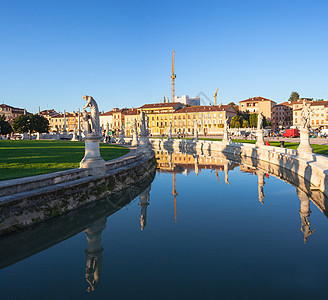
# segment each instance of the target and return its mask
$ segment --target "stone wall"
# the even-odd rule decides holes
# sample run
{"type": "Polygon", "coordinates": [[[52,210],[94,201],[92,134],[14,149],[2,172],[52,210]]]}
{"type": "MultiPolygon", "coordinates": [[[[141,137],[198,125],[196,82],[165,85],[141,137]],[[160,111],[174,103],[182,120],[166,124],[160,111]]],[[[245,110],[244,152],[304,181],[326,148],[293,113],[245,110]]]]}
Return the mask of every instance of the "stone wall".
{"type": "MultiPolygon", "coordinates": [[[[34,182],[28,182],[26,186],[29,186],[28,190],[22,191],[18,193],[0,197],[0,235],[11,232],[20,230],[31,225],[47,220],[83,206],[119,191],[138,182],[143,180],[156,171],[156,161],[153,155],[148,156],[144,155],[138,155],[133,157],[126,157],[121,160],[121,164],[117,161],[108,164],[108,170],[105,175],[95,176],[84,176],[80,175],[86,170],[74,170],[64,171],[59,177],[55,175],[45,179],[48,184],[44,185],[44,180],[37,181],[39,176],[34,176],[34,182]],[[64,176],[75,176],[67,181],[61,182],[64,176]],[[31,186],[41,184],[37,189],[31,189],[31,186]],[[57,184],[49,184],[49,180],[54,181],[58,180],[57,184]]],[[[24,189],[23,179],[21,179],[21,189],[24,189]]],[[[2,185],[6,185],[5,181],[2,185]]]]}

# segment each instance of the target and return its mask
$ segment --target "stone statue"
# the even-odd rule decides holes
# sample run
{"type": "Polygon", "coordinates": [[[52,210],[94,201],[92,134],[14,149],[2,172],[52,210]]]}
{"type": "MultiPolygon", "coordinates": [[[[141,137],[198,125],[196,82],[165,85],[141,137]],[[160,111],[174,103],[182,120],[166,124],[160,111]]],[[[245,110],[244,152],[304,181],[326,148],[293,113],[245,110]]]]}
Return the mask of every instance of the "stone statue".
{"type": "Polygon", "coordinates": [[[138,130],[137,122],[137,119],[134,120],[134,125],[133,129],[136,134],[138,130]]]}
{"type": "Polygon", "coordinates": [[[229,128],[229,124],[228,119],[227,117],[224,121],[224,131],[227,131],[229,128]]]}
{"type": "Polygon", "coordinates": [[[140,114],[140,123],[141,121],[140,130],[141,135],[147,135],[149,133],[148,130],[148,124],[147,126],[146,122],[147,124],[145,112],[143,110],[140,114]]]}
{"type": "Polygon", "coordinates": [[[123,124],[123,122],[121,122],[120,134],[123,135],[125,135],[125,128],[123,124]]]}
{"type": "Polygon", "coordinates": [[[138,144],[138,130],[137,119],[134,120],[133,132],[132,137],[131,146],[137,146],[138,144]]]}
{"type": "Polygon", "coordinates": [[[305,99],[303,101],[303,107],[301,113],[301,128],[309,129],[308,128],[310,127],[310,119],[312,111],[310,107],[310,103],[307,103],[305,99]]]}
{"type": "Polygon", "coordinates": [[[261,111],[258,115],[257,129],[263,129],[263,115],[261,111]]]}
{"type": "Polygon", "coordinates": [[[91,133],[92,132],[91,129],[91,124],[89,122],[89,116],[87,111],[85,110],[83,110],[82,113],[82,117],[84,124],[84,134],[86,135],[91,133]]]}
{"type": "Polygon", "coordinates": [[[308,215],[302,214],[300,211],[301,221],[301,231],[304,235],[304,243],[306,244],[310,235],[312,235],[316,229],[312,230],[310,228],[311,225],[309,220],[307,216],[308,215]]]}
{"type": "MultiPolygon", "coordinates": [[[[95,100],[90,96],[84,95],[83,97],[87,102],[83,107],[83,109],[90,107],[90,116],[88,117],[90,120],[91,130],[90,131],[88,130],[89,135],[90,134],[97,135],[97,136],[101,135],[100,127],[99,114],[98,106],[95,100]]],[[[88,122],[89,124],[89,119],[88,122]]]]}

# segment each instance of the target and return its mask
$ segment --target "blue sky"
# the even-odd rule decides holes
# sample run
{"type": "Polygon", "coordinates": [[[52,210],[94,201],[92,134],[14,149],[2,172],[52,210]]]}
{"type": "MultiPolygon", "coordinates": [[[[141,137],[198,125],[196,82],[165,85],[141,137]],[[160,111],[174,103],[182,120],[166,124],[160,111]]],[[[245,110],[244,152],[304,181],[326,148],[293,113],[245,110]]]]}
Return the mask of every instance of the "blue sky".
{"type": "Polygon", "coordinates": [[[176,50],[176,95],[188,94],[193,97],[202,92],[212,99],[216,89],[219,88],[218,101],[223,103],[236,102],[255,96],[261,96],[280,102],[287,100],[292,91],[298,91],[302,97],[308,97],[328,99],[328,64],[327,60],[328,36],[328,1],[279,1],[104,1],[92,0],[88,1],[12,0],[0,0],[0,35],[1,39],[0,54],[0,102],[19,107],[24,107],[33,112],[37,111],[39,105],[44,109],[54,108],[58,111],[69,111],[76,110],[84,105],[83,94],[92,95],[98,103],[100,110],[109,110],[115,107],[137,107],[147,103],[160,102],[164,95],[170,96],[170,81],[172,50],[176,50]]]}

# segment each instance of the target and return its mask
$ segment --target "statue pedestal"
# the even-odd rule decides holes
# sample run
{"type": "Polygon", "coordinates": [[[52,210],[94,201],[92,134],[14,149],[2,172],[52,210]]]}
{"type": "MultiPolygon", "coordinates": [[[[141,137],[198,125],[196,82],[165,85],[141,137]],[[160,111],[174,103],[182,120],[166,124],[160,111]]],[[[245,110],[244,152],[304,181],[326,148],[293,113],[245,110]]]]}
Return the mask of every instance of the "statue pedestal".
{"type": "Polygon", "coordinates": [[[134,132],[133,135],[132,139],[131,146],[138,146],[138,137],[136,132],[134,132]]]}
{"type": "Polygon", "coordinates": [[[298,149],[297,147],[297,152],[300,157],[302,157],[312,159],[313,157],[313,149],[310,144],[310,134],[309,129],[305,128],[302,128],[300,131],[300,143],[298,149]]]}
{"type": "Polygon", "coordinates": [[[222,144],[226,145],[229,144],[228,132],[226,131],[224,131],[222,142],[222,144]]]}
{"type": "Polygon", "coordinates": [[[85,155],[81,162],[80,163],[80,168],[86,168],[90,169],[90,175],[101,175],[105,174],[106,171],[105,162],[101,156],[100,157],[99,143],[101,139],[101,136],[91,135],[86,135],[84,139],[85,143],[85,155]]]}
{"type": "Polygon", "coordinates": [[[137,153],[141,153],[150,154],[152,152],[152,148],[150,143],[149,140],[149,134],[139,134],[139,144],[137,149],[137,153]]]}
{"type": "Polygon", "coordinates": [[[256,146],[259,147],[263,146],[265,145],[264,140],[263,130],[262,129],[258,129],[257,132],[257,139],[256,146]]]}

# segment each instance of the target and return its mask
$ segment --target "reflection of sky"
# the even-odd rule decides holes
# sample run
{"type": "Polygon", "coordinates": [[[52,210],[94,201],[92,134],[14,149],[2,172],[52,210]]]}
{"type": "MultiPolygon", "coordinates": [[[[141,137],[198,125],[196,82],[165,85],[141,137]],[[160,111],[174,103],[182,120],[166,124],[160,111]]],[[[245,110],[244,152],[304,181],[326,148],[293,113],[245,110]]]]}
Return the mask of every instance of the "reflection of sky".
{"type": "Polygon", "coordinates": [[[300,203],[294,187],[272,176],[265,178],[264,195],[264,206],[258,200],[257,176],[239,172],[239,168],[229,171],[230,187],[224,183],[224,172],[219,171],[220,184],[213,170],[202,170],[197,177],[193,171],[186,175],[176,174],[177,202],[177,224],[174,223],[174,211],[172,191],[172,173],[158,173],[152,184],[150,194],[150,204],[147,208],[147,225],[144,231],[140,230],[140,208],[137,201],[108,218],[106,229],[102,232],[103,260],[102,276],[96,292],[86,294],[87,285],[84,279],[86,238],[83,232],[55,246],[14,265],[0,271],[0,298],[5,299],[12,295],[12,300],[24,294],[26,299],[38,298],[57,299],[61,297],[74,299],[91,298],[103,299],[109,297],[131,299],[231,298],[272,299],[282,298],[297,299],[325,295],[326,288],[325,279],[328,274],[325,256],[328,246],[327,237],[328,225],[326,217],[311,202],[311,227],[318,227],[305,246],[300,228],[300,203]]]}

